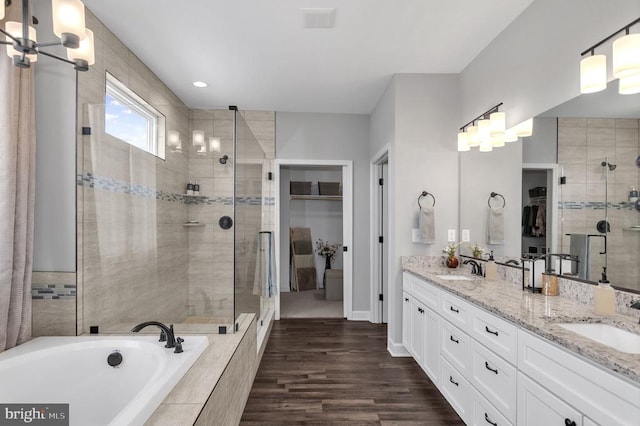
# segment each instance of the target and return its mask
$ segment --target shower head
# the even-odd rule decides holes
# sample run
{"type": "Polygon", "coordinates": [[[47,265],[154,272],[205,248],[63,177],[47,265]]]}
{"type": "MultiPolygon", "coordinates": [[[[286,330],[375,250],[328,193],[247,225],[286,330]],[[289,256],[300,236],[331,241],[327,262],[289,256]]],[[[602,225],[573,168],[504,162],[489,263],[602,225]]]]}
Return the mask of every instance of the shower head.
{"type": "Polygon", "coordinates": [[[608,166],[609,170],[612,171],[616,169],[617,165],[608,163],[607,161],[603,161],[601,164],[602,167],[604,167],[608,166]]]}
{"type": "Polygon", "coordinates": [[[229,159],[228,155],[223,155],[223,157],[219,158],[220,165],[221,164],[225,165],[228,159],[229,159]]]}

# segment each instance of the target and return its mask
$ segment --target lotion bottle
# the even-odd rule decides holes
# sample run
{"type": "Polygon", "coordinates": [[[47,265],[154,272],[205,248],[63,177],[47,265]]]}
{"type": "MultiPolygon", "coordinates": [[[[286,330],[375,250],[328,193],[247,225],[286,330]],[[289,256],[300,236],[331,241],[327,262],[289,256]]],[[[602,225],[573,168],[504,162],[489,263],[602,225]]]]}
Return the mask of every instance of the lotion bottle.
{"type": "Polygon", "coordinates": [[[497,266],[494,259],[493,255],[493,251],[492,250],[489,258],[485,266],[485,279],[489,281],[496,281],[497,279],[497,266]]]}
{"type": "Polygon", "coordinates": [[[615,290],[611,287],[606,275],[606,269],[604,269],[602,273],[602,277],[596,288],[594,288],[593,298],[594,314],[607,316],[615,314],[615,290]]]}

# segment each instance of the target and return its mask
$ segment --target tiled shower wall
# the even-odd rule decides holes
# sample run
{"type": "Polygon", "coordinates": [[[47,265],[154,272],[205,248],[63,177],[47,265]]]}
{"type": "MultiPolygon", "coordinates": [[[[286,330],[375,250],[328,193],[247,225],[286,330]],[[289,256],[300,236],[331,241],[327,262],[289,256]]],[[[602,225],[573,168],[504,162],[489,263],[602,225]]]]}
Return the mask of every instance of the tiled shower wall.
{"type": "MultiPolygon", "coordinates": [[[[605,172],[608,173],[608,219],[612,230],[608,236],[608,277],[612,284],[639,290],[640,264],[640,232],[630,230],[630,226],[640,224],[640,214],[628,200],[630,186],[639,187],[639,169],[636,165],[636,159],[640,153],[639,120],[631,119],[558,118],[558,163],[563,169],[568,183],[559,186],[561,227],[558,245],[560,252],[569,252],[569,237],[564,234],[571,233],[597,234],[596,223],[605,217],[605,172]],[[605,158],[617,168],[613,171],[606,170],[601,165],[605,158]]],[[[602,238],[593,238],[591,247],[590,280],[598,281],[605,257],[599,254],[604,248],[602,238]]]]}
{"type": "Polygon", "coordinates": [[[182,135],[187,135],[189,128],[189,111],[173,93],[88,10],[86,25],[95,32],[96,62],[87,73],[79,73],[78,86],[78,227],[78,319],[80,332],[88,332],[90,325],[99,325],[102,329],[153,319],[170,322],[180,322],[187,314],[188,278],[187,233],[182,225],[187,219],[187,203],[182,197],[188,174],[188,159],[185,153],[167,151],[165,161],[142,151],[104,133],[104,101],[105,71],[109,72],[165,115],[167,130],[176,130],[182,135]],[[91,127],[91,135],[82,135],[82,126],[91,127]]]}

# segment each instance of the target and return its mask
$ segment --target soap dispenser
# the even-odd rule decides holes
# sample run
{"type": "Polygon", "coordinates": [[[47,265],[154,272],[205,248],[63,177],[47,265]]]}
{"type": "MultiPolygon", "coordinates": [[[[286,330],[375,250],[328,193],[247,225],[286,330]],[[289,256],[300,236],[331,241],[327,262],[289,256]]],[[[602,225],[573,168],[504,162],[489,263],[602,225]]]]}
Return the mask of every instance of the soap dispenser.
{"type": "Polygon", "coordinates": [[[600,315],[613,315],[615,312],[615,290],[611,287],[606,275],[606,267],[603,267],[603,271],[597,286],[594,290],[593,297],[594,309],[594,313],[600,315]]]}
{"type": "Polygon", "coordinates": [[[489,257],[489,258],[486,264],[485,271],[485,279],[489,281],[496,281],[497,279],[497,266],[494,259],[493,252],[492,250],[489,257]]]}

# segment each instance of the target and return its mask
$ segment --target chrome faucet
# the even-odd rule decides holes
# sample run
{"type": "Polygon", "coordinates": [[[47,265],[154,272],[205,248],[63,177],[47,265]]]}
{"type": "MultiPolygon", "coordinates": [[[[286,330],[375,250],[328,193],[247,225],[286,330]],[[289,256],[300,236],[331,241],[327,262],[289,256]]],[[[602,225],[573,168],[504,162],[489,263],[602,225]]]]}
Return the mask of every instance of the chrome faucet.
{"type": "Polygon", "coordinates": [[[147,321],[149,322],[144,322],[137,325],[130,330],[133,332],[138,332],[144,328],[148,326],[155,326],[161,329],[161,333],[159,341],[166,341],[165,348],[172,348],[176,347],[176,341],[172,323],[169,327],[160,322],[154,321],[147,321]]]}
{"type": "Polygon", "coordinates": [[[463,264],[471,264],[472,268],[471,273],[474,275],[483,276],[482,265],[480,264],[476,261],[471,259],[466,259],[468,260],[463,261],[463,264]]]}

